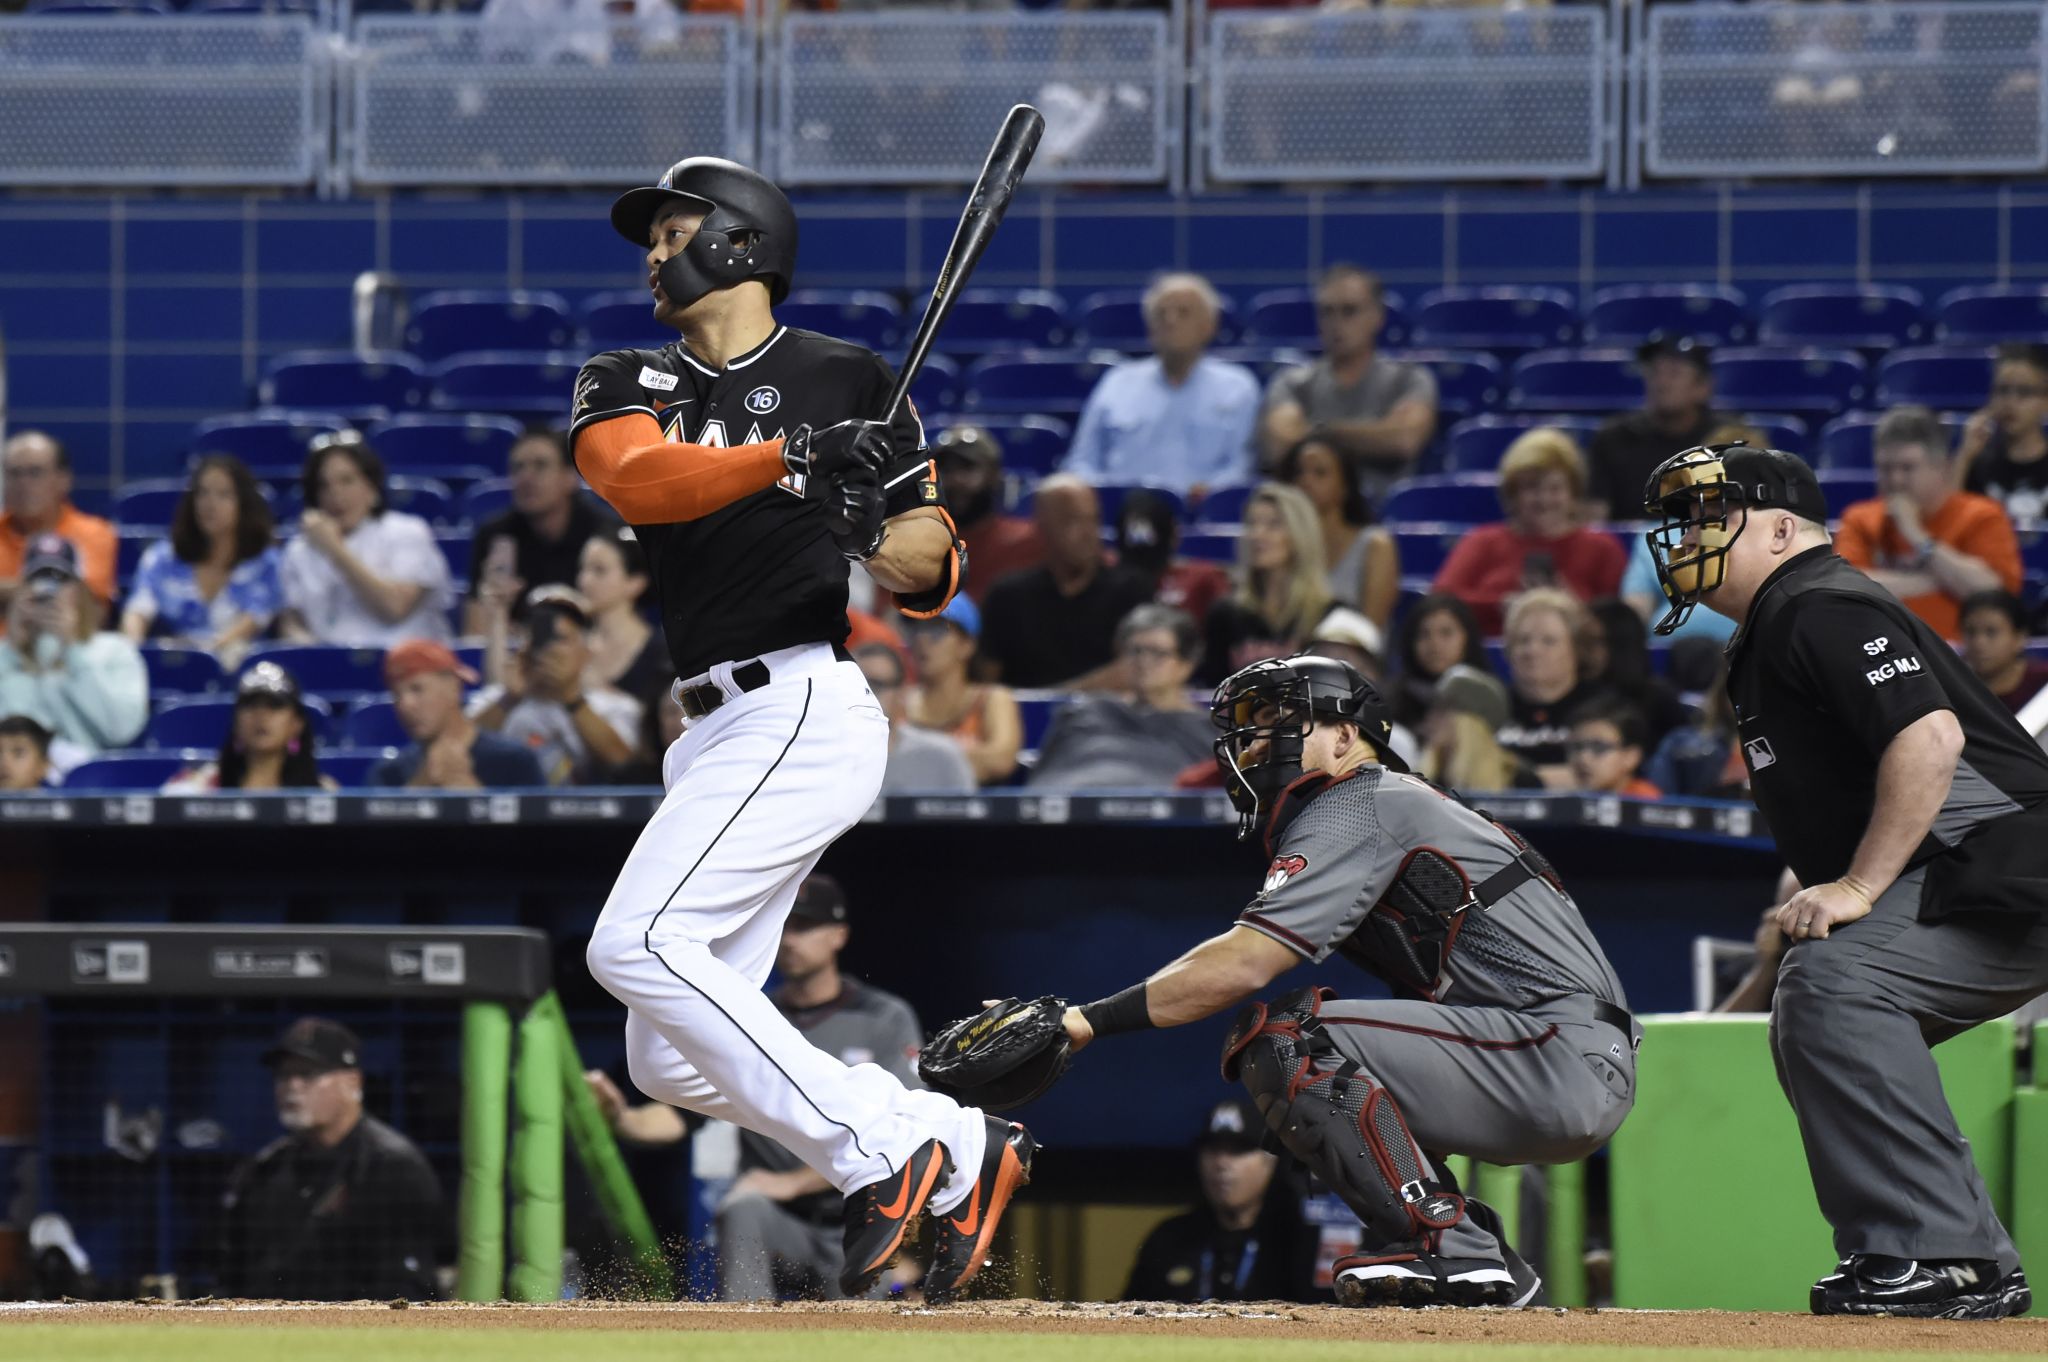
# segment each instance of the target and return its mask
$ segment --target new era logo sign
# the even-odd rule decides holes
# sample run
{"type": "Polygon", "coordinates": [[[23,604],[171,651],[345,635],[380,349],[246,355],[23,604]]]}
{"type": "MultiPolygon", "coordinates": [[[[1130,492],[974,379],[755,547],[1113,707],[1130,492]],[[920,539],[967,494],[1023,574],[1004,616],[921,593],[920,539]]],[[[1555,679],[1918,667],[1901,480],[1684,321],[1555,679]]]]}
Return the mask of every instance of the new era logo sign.
{"type": "Polygon", "coordinates": [[[434,943],[415,946],[391,946],[388,955],[389,974],[392,980],[446,986],[461,986],[466,980],[466,961],[464,947],[458,943],[434,943]]]}
{"type": "Polygon", "coordinates": [[[1750,770],[1754,772],[1775,764],[1776,758],[1767,738],[1757,738],[1744,743],[1745,757],[1750,770]]]}
{"type": "Polygon", "coordinates": [[[83,983],[146,984],[149,980],[149,950],[146,942],[130,941],[101,942],[80,940],[72,945],[72,973],[74,981],[83,983]]]}

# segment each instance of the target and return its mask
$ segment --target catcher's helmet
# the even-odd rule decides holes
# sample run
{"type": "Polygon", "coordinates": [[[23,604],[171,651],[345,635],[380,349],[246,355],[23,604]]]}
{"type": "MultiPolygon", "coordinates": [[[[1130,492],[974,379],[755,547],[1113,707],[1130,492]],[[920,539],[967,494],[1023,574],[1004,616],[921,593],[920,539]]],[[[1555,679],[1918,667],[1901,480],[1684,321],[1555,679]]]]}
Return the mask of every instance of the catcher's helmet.
{"type": "Polygon", "coordinates": [[[798,242],[797,218],[785,194],[766,177],[732,161],[710,157],[693,157],[674,164],[655,185],[626,191],[611,207],[611,220],[618,233],[644,249],[656,214],[669,204],[682,201],[705,218],[683,250],[663,264],[657,277],[670,303],[685,308],[707,294],[758,277],[767,282],[773,304],[784,301],[792,285],[798,242]]]}
{"type": "Polygon", "coordinates": [[[1239,837],[1244,838],[1285,789],[1302,775],[1304,740],[1317,719],[1353,722],[1385,767],[1404,773],[1410,769],[1390,744],[1391,724],[1388,706],[1376,687],[1349,663],[1333,658],[1305,654],[1257,662],[1234,673],[1217,686],[1211,706],[1212,719],[1223,735],[1212,745],[1224,786],[1240,816],[1239,837]],[[1245,762],[1250,746],[1263,741],[1263,754],[1254,762],[1245,762]]]}
{"type": "Polygon", "coordinates": [[[1665,636],[1682,625],[1702,597],[1718,588],[1725,578],[1727,553],[1748,523],[1737,510],[1779,508],[1824,525],[1828,515],[1827,502],[1811,469],[1794,454],[1736,443],[1687,449],[1662,462],[1652,474],[1644,490],[1645,509],[1661,523],[1646,534],[1659,581],[1670,607],[1653,628],[1665,636]]]}

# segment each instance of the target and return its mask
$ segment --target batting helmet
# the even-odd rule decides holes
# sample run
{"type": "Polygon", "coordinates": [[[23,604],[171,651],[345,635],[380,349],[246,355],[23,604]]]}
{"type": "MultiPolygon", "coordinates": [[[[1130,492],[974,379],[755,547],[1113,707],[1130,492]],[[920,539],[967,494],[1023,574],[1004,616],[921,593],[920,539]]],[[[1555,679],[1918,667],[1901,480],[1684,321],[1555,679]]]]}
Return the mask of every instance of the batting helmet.
{"type": "Polygon", "coordinates": [[[1687,449],[1662,462],[1651,475],[1644,493],[1645,509],[1661,523],[1645,535],[1669,610],[1654,626],[1656,634],[1667,635],[1681,625],[1702,597],[1718,588],[1725,578],[1727,554],[1748,523],[1735,513],[1749,509],[1783,509],[1823,525],[1828,517],[1827,501],[1812,470],[1794,454],[1736,443],[1687,449]]]}
{"type": "Polygon", "coordinates": [[[1270,811],[1284,790],[1302,775],[1304,740],[1317,718],[1354,723],[1384,766],[1403,773],[1410,769],[1389,742],[1392,728],[1389,708],[1377,688],[1349,663],[1333,658],[1303,654],[1257,662],[1232,674],[1217,687],[1211,706],[1212,720],[1224,733],[1214,744],[1215,757],[1226,790],[1240,815],[1239,838],[1248,834],[1264,811],[1270,811]],[[1258,760],[1247,764],[1248,748],[1262,740],[1266,746],[1258,760]]]}
{"type": "Polygon", "coordinates": [[[662,291],[675,306],[686,307],[707,294],[755,278],[766,280],[773,303],[781,303],[792,288],[799,233],[794,212],[785,194],[763,175],[729,160],[695,156],[675,163],[654,186],[633,189],[620,196],[611,207],[611,220],[617,232],[645,249],[655,216],[670,203],[682,203],[704,215],[701,225],[682,251],[662,264],[658,277],[662,291]]]}

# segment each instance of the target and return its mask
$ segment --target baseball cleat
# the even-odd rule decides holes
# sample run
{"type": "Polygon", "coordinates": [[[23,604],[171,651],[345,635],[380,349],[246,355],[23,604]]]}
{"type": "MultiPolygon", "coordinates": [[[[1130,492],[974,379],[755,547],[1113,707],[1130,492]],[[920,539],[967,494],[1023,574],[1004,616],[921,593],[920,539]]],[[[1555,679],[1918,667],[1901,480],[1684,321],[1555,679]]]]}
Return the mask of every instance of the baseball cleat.
{"type": "Polygon", "coordinates": [[[950,1301],[969,1283],[986,1262],[999,1220],[1016,1190],[1029,1182],[1032,1162],[1037,1149],[1036,1141],[1022,1125],[988,1116],[986,1144],[979,1177],[969,1195],[949,1214],[938,1216],[932,1262],[925,1279],[925,1298],[934,1304],[950,1301]]]}
{"type": "Polygon", "coordinates": [[[1961,1319],[1994,1319],[2025,1314],[2031,1307],[2031,1294],[2022,1270],[2001,1276],[1995,1263],[1983,1260],[1922,1261],[1861,1253],[1839,1261],[1836,1271],[1815,1283],[1810,1293],[1810,1309],[1814,1315],[1853,1315],[1961,1319]]]}
{"type": "Polygon", "coordinates": [[[937,1140],[929,1140],[915,1151],[896,1174],[848,1193],[845,1202],[844,1262],[839,1275],[840,1288],[849,1299],[863,1297],[890,1264],[929,1197],[951,1174],[951,1160],[937,1140]]]}
{"type": "Polygon", "coordinates": [[[1531,1272],[1531,1282],[1519,1285],[1506,1264],[1480,1259],[1443,1258],[1425,1254],[1403,1252],[1381,1255],[1354,1255],[1337,1261],[1334,1286],[1339,1304],[1347,1307],[1518,1306],[1533,1297],[1540,1283],[1531,1272]]]}

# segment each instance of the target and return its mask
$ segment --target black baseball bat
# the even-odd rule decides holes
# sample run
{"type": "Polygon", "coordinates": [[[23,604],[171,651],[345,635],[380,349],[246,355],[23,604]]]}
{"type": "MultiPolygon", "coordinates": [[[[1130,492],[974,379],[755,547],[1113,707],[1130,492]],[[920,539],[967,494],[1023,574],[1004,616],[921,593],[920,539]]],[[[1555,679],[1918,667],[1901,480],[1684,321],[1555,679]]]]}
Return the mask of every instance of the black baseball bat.
{"type": "Polygon", "coordinates": [[[1019,104],[1008,113],[964,209],[929,300],[881,417],[885,423],[893,422],[925,360],[940,329],[998,227],[1033,156],[1045,126],[1043,116],[1032,106],[1019,104]]]}

